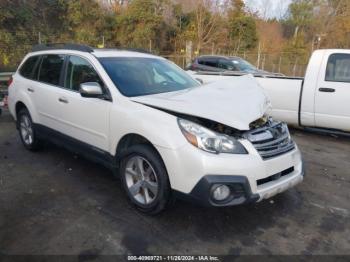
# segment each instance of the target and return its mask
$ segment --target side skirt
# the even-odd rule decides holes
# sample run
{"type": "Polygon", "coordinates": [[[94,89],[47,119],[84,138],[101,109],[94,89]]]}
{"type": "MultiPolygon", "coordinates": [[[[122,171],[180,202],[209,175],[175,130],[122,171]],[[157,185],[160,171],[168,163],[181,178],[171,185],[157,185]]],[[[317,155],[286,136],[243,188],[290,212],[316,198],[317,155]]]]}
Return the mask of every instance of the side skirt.
{"type": "Polygon", "coordinates": [[[313,127],[309,127],[301,126],[302,130],[308,131],[309,132],[316,133],[324,135],[334,135],[342,137],[350,138],[350,133],[344,131],[333,129],[319,128],[313,127]]]}
{"type": "Polygon", "coordinates": [[[72,152],[82,156],[88,159],[93,162],[100,164],[110,169],[115,173],[117,166],[117,162],[115,157],[110,154],[110,153],[68,136],[45,126],[37,124],[34,124],[36,131],[37,129],[37,134],[40,139],[51,142],[56,145],[64,148],[72,152]]]}

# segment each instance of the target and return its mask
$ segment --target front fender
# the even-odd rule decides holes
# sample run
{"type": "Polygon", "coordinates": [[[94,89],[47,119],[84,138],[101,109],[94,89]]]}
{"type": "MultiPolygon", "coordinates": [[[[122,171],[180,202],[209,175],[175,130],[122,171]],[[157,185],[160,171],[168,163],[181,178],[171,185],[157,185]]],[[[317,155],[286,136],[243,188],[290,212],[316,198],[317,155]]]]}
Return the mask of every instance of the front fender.
{"type": "Polygon", "coordinates": [[[187,143],[177,123],[177,117],[157,109],[133,102],[129,102],[122,105],[114,106],[111,111],[110,118],[110,136],[111,138],[110,153],[115,156],[116,149],[120,141],[125,135],[132,134],[140,135],[150,141],[154,146],[167,148],[170,149],[175,149],[180,147],[187,143]]]}

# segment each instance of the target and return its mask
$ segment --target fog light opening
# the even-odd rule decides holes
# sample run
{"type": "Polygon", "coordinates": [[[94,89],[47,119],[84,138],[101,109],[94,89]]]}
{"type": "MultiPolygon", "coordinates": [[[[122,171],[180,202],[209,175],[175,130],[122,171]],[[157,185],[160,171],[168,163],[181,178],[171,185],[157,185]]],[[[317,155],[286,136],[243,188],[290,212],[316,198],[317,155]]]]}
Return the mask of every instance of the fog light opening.
{"type": "Polygon", "coordinates": [[[231,193],[231,188],[226,185],[221,184],[217,184],[212,186],[212,196],[213,200],[218,201],[216,202],[221,202],[226,200],[230,197],[231,193]]]}

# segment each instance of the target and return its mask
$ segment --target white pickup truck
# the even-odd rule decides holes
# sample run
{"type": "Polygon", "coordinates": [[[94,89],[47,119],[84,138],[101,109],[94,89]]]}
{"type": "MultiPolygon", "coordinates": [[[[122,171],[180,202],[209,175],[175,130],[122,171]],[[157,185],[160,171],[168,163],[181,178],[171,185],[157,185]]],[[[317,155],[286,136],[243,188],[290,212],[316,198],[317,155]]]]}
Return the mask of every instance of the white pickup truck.
{"type": "MultiPolygon", "coordinates": [[[[313,128],[330,132],[350,132],[350,50],[318,50],[314,52],[309,62],[306,73],[305,78],[298,78],[262,76],[256,76],[256,79],[263,88],[270,99],[272,107],[270,114],[276,119],[286,122],[291,125],[313,128]]],[[[205,83],[210,83],[220,80],[234,77],[234,75],[226,73],[198,72],[188,72],[194,77],[201,80],[205,83]]]]}

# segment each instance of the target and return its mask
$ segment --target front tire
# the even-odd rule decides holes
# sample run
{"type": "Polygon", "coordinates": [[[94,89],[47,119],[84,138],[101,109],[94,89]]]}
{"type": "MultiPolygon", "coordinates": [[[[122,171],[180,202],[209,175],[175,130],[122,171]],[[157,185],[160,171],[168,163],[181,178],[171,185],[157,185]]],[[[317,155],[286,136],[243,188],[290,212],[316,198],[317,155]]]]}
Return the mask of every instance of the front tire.
{"type": "Polygon", "coordinates": [[[162,160],[158,153],[149,145],[136,145],[129,148],[125,153],[121,161],[120,170],[120,175],[123,187],[131,203],[139,210],[144,213],[151,214],[157,214],[164,210],[169,202],[171,189],[166,169],[162,160]]]}
{"type": "Polygon", "coordinates": [[[31,151],[35,151],[39,149],[40,147],[40,142],[37,136],[37,132],[31,118],[29,111],[25,108],[24,108],[19,111],[17,117],[19,134],[22,142],[25,148],[31,151]]]}

